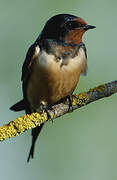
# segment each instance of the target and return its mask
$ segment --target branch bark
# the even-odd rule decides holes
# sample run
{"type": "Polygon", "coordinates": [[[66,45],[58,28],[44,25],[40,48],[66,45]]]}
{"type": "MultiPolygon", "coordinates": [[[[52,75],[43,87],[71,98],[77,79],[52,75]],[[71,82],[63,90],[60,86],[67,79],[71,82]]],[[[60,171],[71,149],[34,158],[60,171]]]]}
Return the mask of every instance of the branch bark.
{"type": "MultiPolygon", "coordinates": [[[[33,114],[29,115],[30,114],[24,115],[0,127],[0,141],[6,140],[6,139],[17,136],[28,130],[36,127],[39,126],[49,120],[53,119],[54,119],[67,113],[69,113],[69,105],[67,101],[66,100],[61,103],[57,104],[52,107],[53,109],[54,110],[49,110],[49,114],[51,115],[51,118],[49,119],[46,112],[38,113],[31,113],[33,114]]],[[[106,84],[104,84],[89,90],[90,91],[80,93],[80,94],[73,95],[73,102],[72,100],[73,110],[75,110],[81,108],[81,107],[93,102],[102,98],[110,96],[115,93],[117,92],[117,81],[113,81],[106,84]]]]}

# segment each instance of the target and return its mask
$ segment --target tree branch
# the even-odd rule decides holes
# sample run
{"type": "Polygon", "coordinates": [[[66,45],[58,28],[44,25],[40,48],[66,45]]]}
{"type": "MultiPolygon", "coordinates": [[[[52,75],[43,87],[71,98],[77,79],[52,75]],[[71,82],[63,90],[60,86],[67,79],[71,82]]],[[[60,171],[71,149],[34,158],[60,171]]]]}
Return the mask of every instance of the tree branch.
{"type": "MultiPolygon", "coordinates": [[[[7,124],[0,127],[0,141],[6,140],[6,139],[17,136],[20,134],[21,134],[27,130],[34,128],[37,126],[39,126],[49,120],[46,112],[41,112],[43,113],[31,113],[33,114],[29,115],[30,114],[24,115],[12,121],[7,124]]],[[[113,81],[106,84],[101,85],[95,88],[91,89],[87,92],[83,92],[79,94],[75,95],[73,95],[73,100],[72,104],[73,106],[73,110],[78,109],[81,107],[93,102],[99,99],[110,96],[115,93],[117,92],[117,81],[113,81]]],[[[49,110],[49,112],[51,116],[52,119],[54,119],[67,113],[69,113],[69,105],[67,101],[65,99],[65,101],[59,104],[57,104],[52,107],[53,109],[54,110],[49,110]]]]}

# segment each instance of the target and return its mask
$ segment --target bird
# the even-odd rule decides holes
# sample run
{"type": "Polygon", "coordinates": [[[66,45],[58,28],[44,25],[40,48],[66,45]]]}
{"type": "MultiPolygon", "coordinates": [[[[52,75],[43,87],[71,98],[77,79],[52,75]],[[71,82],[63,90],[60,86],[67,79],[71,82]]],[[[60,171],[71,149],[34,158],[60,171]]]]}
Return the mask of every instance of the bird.
{"type": "MultiPolygon", "coordinates": [[[[35,41],[29,48],[26,55],[25,60],[22,67],[22,75],[21,79],[22,81],[23,99],[9,108],[14,111],[18,111],[25,110],[26,114],[30,114],[34,112],[46,111],[47,109],[63,99],[68,98],[69,100],[74,91],[78,83],[81,74],[86,75],[87,71],[87,56],[86,47],[84,43],[82,42],[82,38],[85,32],[90,29],[94,29],[95,26],[90,25],[82,18],[74,15],[68,14],[57,14],[49,19],[46,23],[40,34],[35,41]]],[[[40,124],[42,125],[33,129],[32,130],[32,142],[27,160],[28,163],[30,159],[34,157],[34,153],[35,145],[37,138],[44,124],[40,124]]]]}

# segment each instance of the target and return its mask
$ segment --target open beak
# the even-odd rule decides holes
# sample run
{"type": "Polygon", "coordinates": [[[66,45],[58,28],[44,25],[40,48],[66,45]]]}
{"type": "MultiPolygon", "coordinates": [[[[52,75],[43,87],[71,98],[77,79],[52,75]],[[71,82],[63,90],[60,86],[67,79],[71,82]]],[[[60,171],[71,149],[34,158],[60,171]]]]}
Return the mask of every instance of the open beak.
{"type": "Polygon", "coordinates": [[[86,25],[82,28],[87,31],[87,30],[97,28],[94,26],[90,25],[86,25]]]}

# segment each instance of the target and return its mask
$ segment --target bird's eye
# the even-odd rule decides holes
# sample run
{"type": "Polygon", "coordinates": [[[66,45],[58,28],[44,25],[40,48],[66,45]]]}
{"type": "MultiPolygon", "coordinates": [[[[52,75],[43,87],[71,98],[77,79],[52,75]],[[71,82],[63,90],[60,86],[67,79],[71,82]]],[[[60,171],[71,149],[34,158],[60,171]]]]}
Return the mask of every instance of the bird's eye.
{"type": "Polygon", "coordinates": [[[77,22],[77,26],[80,27],[84,26],[81,24],[82,23],[77,22]]]}
{"type": "Polygon", "coordinates": [[[66,25],[67,28],[71,30],[76,29],[74,28],[82,27],[82,24],[76,21],[68,21],[66,25]]]}
{"type": "Polygon", "coordinates": [[[66,24],[67,28],[72,28],[72,22],[69,22],[66,24]]]}

